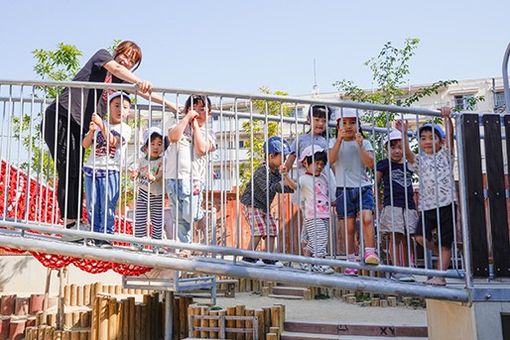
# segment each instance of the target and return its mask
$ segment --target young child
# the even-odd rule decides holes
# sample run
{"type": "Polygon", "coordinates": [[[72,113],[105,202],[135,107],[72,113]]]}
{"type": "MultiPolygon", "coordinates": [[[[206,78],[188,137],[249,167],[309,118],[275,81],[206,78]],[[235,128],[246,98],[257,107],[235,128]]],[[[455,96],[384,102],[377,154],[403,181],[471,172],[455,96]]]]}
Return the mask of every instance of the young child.
{"type": "MultiPolygon", "coordinates": [[[[322,175],[327,163],[327,151],[318,145],[312,144],[305,148],[300,155],[299,161],[303,166],[305,173],[299,177],[299,186],[302,212],[304,217],[304,227],[302,231],[302,241],[304,245],[304,255],[312,257],[324,258],[327,253],[328,232],[330,213],[330,198],[334,200],[335,187],[332,181],[328,183],[322,175]]],[[[333,273],[334,271],[331,267],[324,265],[315,265],[301,264],[302,269],[325,273],[333,273]]]]}
{"type": "MultiPolygon", "coordinates": [[[[168,143],[160,128],[156,127],[151,127],[144,132],[141,150],[144,154],[138,161],[137,168],[133,174],[137,179],[138,188],[137,192],[135,210],[135,228],[134,233],[137,238],[148,237],[148,214],[150,214],[150,220],[152,227],[152,238],[162,240],[163,214],[163,153],[168,143]]],[[[139,250],[142,250],[144,246],[138,245],[133,246],[139,250]]]]}
{"type": "MultiPolygon", "coordinates": [[[[85,179],[86,203],[89,223],[92,227],[94,232],[113,234],[116,205],[119,198],[120,186],[120,171],[125,163],[125,154],[128,142],[131,136],[131,128],[121,120],[126,117],[129,112],[131,102],[128,94],[121,92],[114,92],[109,99],[109,107],[108,122],[102,120],[98,114],[93,113],[88,132],[84,137],[82,141],[83,148],[94,147],[83,168],[85,179]]],[[[111,246],[110,242],[102,240],[95,240],[95,245],[107,247],[111,246]]]]}
{"type": "MultiPolygon", "coordinates": [[[[454,238],[455,229],[454,224],[456,207],[455,202],[455,185],[453,175],[453,125],[450,117],[451,109],[443,106],[441,112],[446,128],[446,134],[439,125],[431,123],[422,125],[418,131],[420,154],[414,155],[406,141],[406,157],[420,178],[420,190],[419,209],[421,216],[416,232],[416,241],[423,245],[426,239],[428,249],[440,255],[440,259],[436,266],[438,270],[446,270],[451,260],[451,248],[454,238]],[[438,229],[438,238],[441,244],[433,244],[432,239],[432,233],[434,229],[438,229]]],[[[432,285],[446,285],[445,279],[441,277],[434,277],[425,282],[432,285]]],[[[399,121],[397,127],[402,130],[403,135],[407,138],[407,126],[405,122],[399,121]]]]}
{"type": "MultiPolygon", "coordinates": [[[[279,136],[271,136],[264,144],[263,148],[266,153],[266,162],[262,164],[255,170],[240,199],[244,216],[250,225],[252,225],[253,235],[253,243],[251,239],[246,249],[256,250],[258,245],[262,239],[268,237],[269,251],[272,252],[274,248],[274,244],[277,233],[277,225],[270,212],[271,205],[277,193],[286,192],[293,192],[297,187],[295,182],[288,176],[286,167],[282,164],[289,152],[288,143],[279,136]]],[[[243,257],[243,261],[260,265],[267,264],[283,267],[283,265],[280,261],[266,260],[259,260],[249,257],[243,257]]]]}
{"type": "MultiPolygon", "coordinates": [[[[339,225],[347,224],[347,261],[356,261],[354,242],[355,236],[355,223],[357,214],[360,213],[360,219],[363,231],[365,247],[364,252],[364,263],[374,265],[378,265],[380,261],[375,249],[374,230],[372,212],[374,208],[372,182],[366,169],[374,167],[373,147],[370,142],[364,139],[360,129],[356,110],[345,108],[337,112],[337,138],[333,146],[330,150],[330,163],[335,165],[336,187],[336,207],[339,225]]],[[[345,268],[344,275],[357,275],[357,268],[345,268]]]]}
{"type": "MultiPolygon", "coordinates": [[[[416,226],[418,222],[418,214],[415,206],[412,181],[413,172],[409,168],[409,162],[404,163],[404,154],[402,134],[399,130],[392,130],[383,140],[383,149],[390,154],[388,158],[378,161],[376,167],[376,188],[384,187],[383,209],[379,217],[379,227],[381,232],[389,234],[389,252],[392,263],[397,266],[408,266],[407,240],[406,235],[414,236],[416,230],[416,226]]],[[[402,281],[408,281],[413,278],[405,276],[397,274],[393,274],[393,277],[402,281]]]]}
{"type": "MultiPolygon", "coordinates": [[[[177,235],[180,242],[187,243],[192,243],[193,226],[196,221],[202,229],[205,216],[201,206],[202,202],[202,192],[204,187],[207,165],[207,155],[216,149],[214,134],[206,129],[206,123],[211,114],[211,101],[207,96],[193,95],[186,100],[184,108],[185,116],[176,124],[169,128],[168,135],[170,146],[166,158],[165,183],[170,202],[173,222],[177,216],[177,235]]],[[[189,256],[189,252],[181,251],[181,256],[189,256]]]]}

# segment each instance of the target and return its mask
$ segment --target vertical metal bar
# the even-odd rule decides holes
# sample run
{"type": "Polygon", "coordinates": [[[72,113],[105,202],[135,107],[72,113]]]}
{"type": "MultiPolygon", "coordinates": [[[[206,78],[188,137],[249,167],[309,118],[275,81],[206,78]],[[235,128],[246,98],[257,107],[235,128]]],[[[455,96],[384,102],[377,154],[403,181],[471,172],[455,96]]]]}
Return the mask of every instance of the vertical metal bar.
{"type": "Polygon", "coordinates": [[[509,43],[505,52],[503,60],[502,69],[503,78],[504,90],[505,102],[506,106],[505,110],[508,115],[510,112],[510,90],[508,76],[508,63],[510,55],[510,43],[509,43]]]}
{"type": "Polygon", "coordinates": [[[463,118],[456,120],[457,143],[459,164],[460,196],[461,202],[460,206],[461,210],[462,222],[463,249],[465,265],[465,283],[467,288],[473,288],[473,279],[471,259],[471,249],[470,228],[468,222],[469,220],[467,211],[468,207],[467,192],[467,185],[466,181],[464,151],[465,153],[464,135],[464,131],[462,122],[463,118]]]}

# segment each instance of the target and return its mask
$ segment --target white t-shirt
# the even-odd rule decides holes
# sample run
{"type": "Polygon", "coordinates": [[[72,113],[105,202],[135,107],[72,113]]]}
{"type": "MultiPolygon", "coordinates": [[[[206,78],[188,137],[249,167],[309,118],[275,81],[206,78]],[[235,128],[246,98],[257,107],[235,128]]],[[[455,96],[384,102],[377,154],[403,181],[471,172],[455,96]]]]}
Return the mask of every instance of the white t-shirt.
{"type": "MultiPolygon", "coordinates": [[[[341,187],[354,188],[372,185],[372,182],[365,166],[362,162],[359,154],[359,150],[355,140],[349,141],[343,140],[337,156],[337,159],[334,165],[335,167],[336,186],[341,187]]],[[[364,139],[363,144],[364,149],[368,152],[373,152],[373,148],[371,144],[368,140],[364,139]]],[[[337,141],[331,140],[332,146],[337,141]]]]}
{"type": "MultiPolygon", "coordinates": [[[[202,156],[197,155],[193,148],[192,139],[192,130],[191,125],[188,125],[183,132],[182,136],[178,142],[170,144],[166,152],[165,161],[165,179],[188,179],[191,177],[194,179],[204,181],[207,167],[207,154],[202,156]]],[[[203,137],[214,145],[215,143],[215,138],[213,133],[206,130],[205,125],[200,128],[203,137]]],[[[178,124],[176,124],[169,128],[172,129],[178,124]]]]}
{"type": "Polygon", "coordinates": [[[105,127],[109,125],[109,129],[112,134],[120,139],[120,143],[116,146],[108,145],[107,141],[100,130],[96,130],[94,137],[94,142],[90,145],[93,149],[84,166],[89,169],[120,171],[121,165],[126,163],[126,153],[127,145],[130,140],[132,130],[130,126],[123,122],[116,124],[110,124],[108,122],[104,121],[105,127]]]}
{"type": "Polygon", "coordinates": [[[418,209],[424,211],[446,206],[455,201],[455,187],[453,175],[453,163],[448,150],[443,147],[435,154],[427,154],[422,152],[416,156],[414,164],[409,167],[418,174],[420,182],[419,202],[418,209]]]}
{"type": "Polygon", "coordinates": [[[309,174],[305,174],[299,177],[301,206],[305,219],[309,219],[320,218],[324,219],[330,217],[330,200],[335,200],[335,190],[334,183],[329,184],[325,181],[323,176],[315,177],[309,174]]]}

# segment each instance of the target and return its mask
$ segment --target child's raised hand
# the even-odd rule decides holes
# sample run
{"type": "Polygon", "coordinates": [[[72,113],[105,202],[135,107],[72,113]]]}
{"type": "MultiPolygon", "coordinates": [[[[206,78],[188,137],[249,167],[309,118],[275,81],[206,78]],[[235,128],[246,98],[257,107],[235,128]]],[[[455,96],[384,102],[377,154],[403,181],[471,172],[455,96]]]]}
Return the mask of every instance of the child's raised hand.
{"type": "Polygon", "coordinates": [[[156,177],[150,173],[147,175],[148,180],[151,182],[151,183],[155,181],[156,179],[156,177]]]}
{"type": "Polygon", "coordinates": [[[408,130],[408,122],[407,120],[399,119],[395,121],[395,128],[403,133],[406,133],[408,130]]]}
{"type": "Polygon", "coordinates": [[[94,133],[97,129],[98,128],[96,124],[92,121],[91,121],[89,125],[89,132],[90,132],[94,133]]]}
{"type": "Polygon", "coordinates": [[[451,117],[451,108],[449,107],[441,107],[440,109],[441,113],[441,117],[444,119],[450,119],[451,117]]]}
{"type": "Polygon", "coordinates": [[[362,134],[358,132],[355,136],[356,142],[360,148],[361,146],[362,148],[363,142],[364,139],[362,134]]]}
{"type": "Polygon", "coordinates": [[[345,128],[341,127],[338,128],[337,139],[341,139],[341,140],[345,139],[346,131],[345,133],[345,128]]]}
{"type": "Polygon", "coordinates": [[[285,175],[287,175],[288,169],[287,171],[287,167],[283,164],[279,167],[280,174],[285,175]]]}
{"type": "Polygon", "coordinates": [[[96,113],[93,113],[91,117],[91,122],[95,123],[97,125],[100,129],[103,124],[101,117],[96,113]]]}
{"type": "Polygon", "coordinates": [[[197,111],[193,110],[189,110],[187,114],[186,115],[187,118],[190,123],[193,122],[194,119],[199,115],[197,111]]]}

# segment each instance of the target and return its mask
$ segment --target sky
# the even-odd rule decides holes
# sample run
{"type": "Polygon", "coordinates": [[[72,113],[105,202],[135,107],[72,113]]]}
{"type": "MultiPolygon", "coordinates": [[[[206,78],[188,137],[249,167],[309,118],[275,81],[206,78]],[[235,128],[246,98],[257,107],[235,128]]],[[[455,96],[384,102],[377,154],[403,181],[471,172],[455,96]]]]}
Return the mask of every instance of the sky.
{"type": "Polygon", "coordinates": [[[474,79],[500,76],[503,55],[510,38],[510,0],[441,0],[371,0],[254,0],[110,1],[34,0],[12,1],[3,0],[0,18],[0,39],[2,46],[0,69],[0,79],[29,80],[38,78],[33,71],[34,61],[31,52],[34,48],[55,49],[59,42],[74,44],[83,52],[82,64],[99,49],[110,46],[115,38],[136,41],[142,48],[143,62],[135,74],[159,87],[184,88],[256,94],[258,87],[264,86],[298,95],[311,93],[313,84],[313,59],[317,64],[317,82],[321,92],[335,92],[332,82],[348,79],[365,88],[372,88],[371,72],[363,62],[377,54],[387,41],[401,47],[407,37],[416,37],[422,40],[411,63],[410,84],[420,84],[449,79],[474,79]]]}

